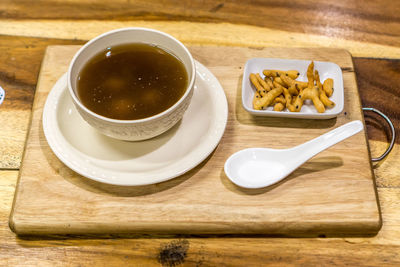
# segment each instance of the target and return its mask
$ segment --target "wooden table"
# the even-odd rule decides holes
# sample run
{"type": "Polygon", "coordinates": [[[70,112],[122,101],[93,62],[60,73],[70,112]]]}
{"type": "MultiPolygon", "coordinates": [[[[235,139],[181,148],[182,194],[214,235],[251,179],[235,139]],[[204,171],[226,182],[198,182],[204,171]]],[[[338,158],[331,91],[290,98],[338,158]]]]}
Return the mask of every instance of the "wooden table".
{"type": "MultiPolygon", "coordinates": [[[[391,154],[383,161],[372,165],[375,172],[383,220],[383,227],[376,237],[306,238],[301,239],[257,237],[252,236],[238,237],[138,236],[127,238],[66,237],[18,238],[8,229],[8,219],[18,175],[39,69],[46,46],[58,44],[82,44],[87,40],[110,29],[129,26],[151,27],[170,33],[186,44],[255,47],[282,46],[299,47],[335,47],[348,49],[353,55],[363,105],[377,108],[389,115],[398,129],[400,122],[400,88],[400,5],[395,1],[324,1],[260,1],[256,4],[252,1],[129,1],[117,0],[110,4],[105,1],[54,1],[3,0],[0,4],[0,84],[6,91],[6,98],[0,110],[0,265],[12,266],[19,265],[49,266],[60,265],[93,265],[118,266],[123,264],[138,265],[194,265],[198,266],[221,265],[258,266],[262,264],[313,265],[367,265],[376,266],[400,264],[400,170],[398,159],[400,154],[399,137],[391,154]]],[[[366,114],[371,155],[378,155],[388,146],[389,128],[373,115],[366,114]]]]}

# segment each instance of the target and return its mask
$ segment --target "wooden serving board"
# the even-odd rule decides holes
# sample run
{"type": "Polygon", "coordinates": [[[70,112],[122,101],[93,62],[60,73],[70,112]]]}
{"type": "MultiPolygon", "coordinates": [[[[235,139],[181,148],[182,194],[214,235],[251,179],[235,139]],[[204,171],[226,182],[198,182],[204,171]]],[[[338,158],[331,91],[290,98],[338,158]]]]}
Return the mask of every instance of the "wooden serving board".
{"type": "Polygon", "coordinates": [[[328,49],[276,48],[257,49],[224,47],[190,47],[193,57],[209,68],[219,79],[227,96],[229,108],[229,118],[225,133],[218,147],[205,161],[188,173],[172,180],[155,185],[136,187],[123,187],[107,185],[92,181],[75,173],[58,160],[49,147],[43,133],[41,116],[47,95],[58,78],[65,72],[70,61],[79,46],[50,46],[46,51],[35,96],[30,130],[28,136],[10,221],[10,228],[17,234],[141,234],[151,233],[174,234],[263,234],[297,236],[371,235],[380,230],[381,221],[367,141],[364,131],[334,146],[318,155],[277,185],[259,190],[246,190],[233,185],[224,174],[223,167],[225,160],[233,153],[243,148],[258,147],[286,148],[297,145],[352,120],[358,119],[363,120],[351,55],[346,50],[328,49]],[[247,113],[241,106],[241,85],[243,68],[246,61],[253,57],[270,57],[330,61],[339,65],[343,71],[345,98],[345,109],[337,118],[328,120],[308,120],[255,117],[247,113]]]}

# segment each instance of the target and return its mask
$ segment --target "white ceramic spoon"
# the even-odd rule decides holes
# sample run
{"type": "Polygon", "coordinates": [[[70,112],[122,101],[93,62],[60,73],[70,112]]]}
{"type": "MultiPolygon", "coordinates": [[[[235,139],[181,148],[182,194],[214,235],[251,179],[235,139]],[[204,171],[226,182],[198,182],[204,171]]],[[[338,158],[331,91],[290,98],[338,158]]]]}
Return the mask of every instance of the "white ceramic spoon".
{"type": "Polygon", "coordinates": [[[1,105],[5,97],[5,93],[4,89],[0,86],[0,105],[1,105]]]}
{"type": "Polygon", "coordinates": [[[343,140],[357,133],[363,129],[363,125],[361,121],[357,120],[348,123],[307,142],[292,148],[284,149],[256,148],[250,148],[239,151],[230,156],[225,163],[224,169],[226,174],[231,181],[237,185],[246,188],[260,188],[272,185],[280,181],[286,177],[296,169],[317,154],[343,140]]]}

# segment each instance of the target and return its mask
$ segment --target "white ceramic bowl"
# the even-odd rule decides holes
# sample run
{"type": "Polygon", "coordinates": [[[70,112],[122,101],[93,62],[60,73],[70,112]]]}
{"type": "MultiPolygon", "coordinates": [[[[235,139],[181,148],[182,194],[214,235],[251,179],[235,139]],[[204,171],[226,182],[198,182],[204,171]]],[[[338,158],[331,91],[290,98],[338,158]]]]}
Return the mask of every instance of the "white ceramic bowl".
{"type": "Polygon", "coordinates": [[[244,70],[242,85],[242,104],[245,110],[254,115],[259,116],[281,117],[310,119],[329,119],[337,116],[343,111],[344,105],[344,90],[342,72],[340,67],[336,63],[328,62],[314,61],[314,69],[319,71],[321,82],[328,78],[332,78],[334,81],[334,90],[333,94],[330,98],[336,105],[332,108],[327,108],[324,113],[318,113],[314,106],[310,101],[306,101],[300,112],[291,112],[285,109],[284,111],[273,111],[273,107],[269,107],[264,110],[257,110],[253,109],[252,101],[253,99],[255,90],[250,82],[249,77],[250,73],[260,73],[261,77],[264,78],[262,71],[265,69],[288,70],[298,70],[300,75],[296,80],[303,81],[307,81],[306,70],[311,61],[312,60],[279,59],[275,58],[252,58],[247,61],[244,70]]]}
{"type": "Polygon", "coordinates": [[[193,92],[195,80],[195,64],[193,58],[188,50],[183,44],[173,37],[165,33],[156,30],[143,28],[122,28],[105,33],[93,39],[87,43],[76,53],[71,62],[68,71],[67,77],[68,89],[74,104],[83,119],[89,124],[104,134],[110,137],[122,140],[135,141],[149,139],[163,133],[172,127],[181,119],[187,108],[190,102],[193,92]],[[175,104],[166,110],[160,113],[150,117],[136,120],[120,120],[108,118],[95,113],[84,106],[79,99],[76,92],[77,86],[77,79],[81,70],[90,58],[108,47],[127,43],[145,43],[155,45],[176,56],[183,64],[188,74],[188,85],[184,94],[175,104]]]}

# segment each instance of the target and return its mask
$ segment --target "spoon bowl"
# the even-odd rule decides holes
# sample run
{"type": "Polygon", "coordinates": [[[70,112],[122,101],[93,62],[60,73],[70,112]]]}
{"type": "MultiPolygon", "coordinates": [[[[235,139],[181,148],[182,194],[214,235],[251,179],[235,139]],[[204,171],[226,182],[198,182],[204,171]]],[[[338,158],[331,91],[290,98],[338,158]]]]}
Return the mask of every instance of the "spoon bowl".
{"type": "Polygon", "coordinates": [[[230,156],[225,163],[224,169],[227,176],[232,182],[239,186],[246,188],[261,188],[272,185],[280,181],[286,177],[296,169],[317,154],[339,142],[357,133],[363,129],[363,125],[361,121],[357,120],[348,123],[307,142],[292,148],[284,149],[258,148],[250,148],[239,151],[230,156]]]}

